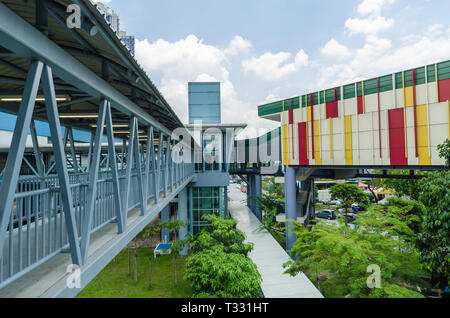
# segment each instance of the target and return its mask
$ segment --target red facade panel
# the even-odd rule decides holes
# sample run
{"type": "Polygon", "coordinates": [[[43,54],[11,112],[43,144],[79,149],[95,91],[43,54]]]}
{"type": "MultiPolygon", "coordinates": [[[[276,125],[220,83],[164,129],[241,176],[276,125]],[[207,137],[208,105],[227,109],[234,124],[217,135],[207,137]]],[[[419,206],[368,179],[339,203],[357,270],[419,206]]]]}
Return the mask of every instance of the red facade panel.
{"type": "Polygon", "coordinates": [[[308,146],[307,140],[308,136],[307,131],[307,123],[300,123],[298,124],[299,142],[299,164],[302,165],[309,165],[309,162],[307,153],[308,149],[307,144],[308,146]]]}
{"type": "Polygon", "coordinates": [[[405,154],[406,150],[405,130],[404,123],[404,109],[397,109],[389,110],[389,132],[390,154],[391,166],[401,166],[408,165],[408,161],[405,154]]]}
{"type": "Polygon", "coordinates": [[[357,99],[358,114],[364,114],[364,113],[363,96],[358,96],[357,99]]]}
{"type": "Polygon", "coordinates": [[[450,79],[445,79],[447,80],[440,80],[439,83],[439,102],[445,102],[448,100],[450,100],[450,79]]]}
{"type": "Polygon", "coordinates": [[[326,103],[326,115],[327,119],[330,118],[337,118],[338,116],[338,102],[336,101],[334,102],[330,102],[326,103]]]}

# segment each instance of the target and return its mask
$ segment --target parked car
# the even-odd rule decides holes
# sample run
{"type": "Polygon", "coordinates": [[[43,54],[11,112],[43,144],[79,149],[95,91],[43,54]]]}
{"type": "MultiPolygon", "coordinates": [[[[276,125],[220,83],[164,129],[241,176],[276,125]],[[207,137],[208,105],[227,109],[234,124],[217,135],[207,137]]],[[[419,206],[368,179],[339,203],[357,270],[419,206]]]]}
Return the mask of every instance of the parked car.
{"type": "Polygon", "coordinates": [[[339,214],[339,218],[346,218],[348,223],[350,223],[354,222],[357,218],[354,213],[344,213],[340,215],[339,214]]]}
{"type": "Polygon", "coordinates": [[[335,220],[337,217],[334,210],[327,209],[323,209],[315,213],[315,216],[318,218],[326,219],[331,220],[335,220]]]}
{"type": "Polygon", "coordinates": [[[341,200],[331,200],[330,203],[330,205],[334,205],[339,206],[341,204],[341,200]]]}

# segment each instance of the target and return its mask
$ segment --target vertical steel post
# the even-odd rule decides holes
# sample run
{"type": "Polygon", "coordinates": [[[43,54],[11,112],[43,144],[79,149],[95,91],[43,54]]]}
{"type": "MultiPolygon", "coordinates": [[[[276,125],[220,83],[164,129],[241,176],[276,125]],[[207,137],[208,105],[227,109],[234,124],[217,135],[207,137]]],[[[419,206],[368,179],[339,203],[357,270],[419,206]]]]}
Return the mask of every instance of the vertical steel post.
{"type": "Polygon", "coordinates": [[[81,253],[80,250],[79,239],[74,212],[72,196],[66,162],[66,158],[63,145],[62,146],[61,130],[52,74],[50,67],[45,66],[43,70],[43,76],[42,80],[44,93],[46,102],[45,102],[52,138],[52,142],[55,154],[56,166],[59,179],[61,200],[62,200],[65,219],[66,227],[73,264],[82,265],[81,253]]]}
{"type": "MultiPolygon", "coordinates": [[[[161,214],[161,220],[162,222],[167,221],[170,219],[170,203],[169,203],[162,209],[161,214]]],[[[170,233],[168,228],[162,228],[161,231],[163,241],[166,242],[166,238],[168,243],[170,240],[170,233]]]]}
{"type": "Polygon", "coordinates": [[[43,63],[39,61],[32,63],[28,73],[21,103],[18,114],[11,145],[8,155],[5,170],[4,169],[2,184],[0,188],[0,262],[3,262],[3,246],[14,203],[14,195],[16,191],[19,176],[24,154],[28,133],[32,118],[36,98],[39,86],[43,68],[43,63]]]}

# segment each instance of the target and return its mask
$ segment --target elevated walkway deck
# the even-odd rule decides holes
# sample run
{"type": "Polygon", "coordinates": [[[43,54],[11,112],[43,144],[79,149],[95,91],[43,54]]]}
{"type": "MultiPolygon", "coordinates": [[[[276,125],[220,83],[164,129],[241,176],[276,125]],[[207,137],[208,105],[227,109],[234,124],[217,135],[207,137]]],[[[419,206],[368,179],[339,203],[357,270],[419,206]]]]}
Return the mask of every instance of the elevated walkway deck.
{"type": "Polygon", "coordinates": [[[256,232],[261,223],[253,214],[242,202],[245,197],[235,185],[230,187],[230,200],[229,209],[232,217],[238,221],[237,227],[246,234],[248,242],[254,242],[254,250],[248,255],[257,266],[263,280],[261,286],[263,292],[266,298],[324,298],[321,294],[306,276],[302,273],[294,277],[284,274],[283,263],[287,262],[290,258],[286,251],[282,248],[269,232],[266,231],[256,232]]]}
{"type": "Polygon", "coordinates": [[[87,264],[80,268],[80,278],[81,288],[71,288],[67,286],[67,280],[70,275],[67,271],[69,265],[72,263],[70,254],[60,253],[38,267],[32,270],[6,287],[0,290],[0,298],[69,298],[74,297],[138,234],[147,225],[158,217],[158,213],[177,196],[179,192],[187,186],[194,178],[194,176],[190,176],[171,192],[169,189],[166,198],[161,194],[159,203],[155,204],[153,197],[147,201],[147,213],[143,216],[140,215],[140,207],[135,208],[128,212],[127,225],[126,233],[117,234],[117,227],[116,223],[109,223],[98,231],[93,233],[90,241],[89,254],[87,264]]]}

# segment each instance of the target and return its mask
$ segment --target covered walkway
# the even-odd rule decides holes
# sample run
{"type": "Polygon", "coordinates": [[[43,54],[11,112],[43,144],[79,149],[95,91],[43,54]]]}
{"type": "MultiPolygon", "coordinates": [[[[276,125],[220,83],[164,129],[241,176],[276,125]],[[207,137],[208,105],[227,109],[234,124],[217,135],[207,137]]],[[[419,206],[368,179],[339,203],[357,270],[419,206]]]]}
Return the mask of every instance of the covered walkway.
{"type": "Polygon", "coordinates": [[[261,223],[241,200],[247,199],[234,184],[230,188],[230,202],[229,209],[232,217],[238,221],[237,227],[245,233],[248,241],[254,243],[254,249],[249,256],[257,266],[263,280],[261,286],[263,292],[266,298],[324,298],[321,294],[306,276],[302,273],[294,277],[284,274],[283,263],[287,262],[290,258],[286,251],[282,248],[269,232],[266,231],[256,232],[261,223]]]}

